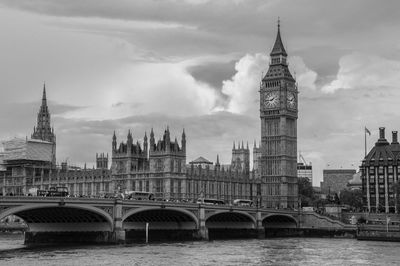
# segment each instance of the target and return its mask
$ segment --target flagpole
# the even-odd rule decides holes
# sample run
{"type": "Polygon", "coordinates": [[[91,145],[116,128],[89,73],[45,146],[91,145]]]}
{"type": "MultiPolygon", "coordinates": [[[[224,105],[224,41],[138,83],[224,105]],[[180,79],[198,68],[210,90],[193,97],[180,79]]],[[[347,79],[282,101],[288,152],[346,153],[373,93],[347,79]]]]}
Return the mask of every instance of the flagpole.
{"type": "Polygon", "coordinates": [[[365,144],[365,158],[367,154],[367,148],[366,133],[366,126],[364,129],[365,144]]]}

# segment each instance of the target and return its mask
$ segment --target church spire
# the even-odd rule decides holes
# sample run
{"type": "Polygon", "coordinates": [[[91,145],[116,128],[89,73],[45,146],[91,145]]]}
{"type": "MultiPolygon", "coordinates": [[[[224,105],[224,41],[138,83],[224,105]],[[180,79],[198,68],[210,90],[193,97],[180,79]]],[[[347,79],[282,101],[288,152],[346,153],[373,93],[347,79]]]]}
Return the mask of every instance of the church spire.
{"type": "Polygon", "coordinates": [[[47,106],[46,90],[46,86],[44,82],[43,86],[43,90],[42,101],[42,106],[47,106]]]}
{"type": "Polygon", "coordinates": [[[34,131],[31,137],[32,139],[36,139],[55,143],[55,138],[54,131],[51,126],[50,121],[50,115],[47,104],[46,89],[45,83],[44,82],[43,87],[42,102],[38,113],[37,120],[37,125],[34,129],[34,131]]]}
{"type": "Polygon", "coordinates": [[[280,31],[280,20],[278,17],[278,29],[276,38],[275,43],[272,50],[270,54],[272,56],[276,55],[280,55],[287,56],[287,54],[282,41],[280,31]]]}

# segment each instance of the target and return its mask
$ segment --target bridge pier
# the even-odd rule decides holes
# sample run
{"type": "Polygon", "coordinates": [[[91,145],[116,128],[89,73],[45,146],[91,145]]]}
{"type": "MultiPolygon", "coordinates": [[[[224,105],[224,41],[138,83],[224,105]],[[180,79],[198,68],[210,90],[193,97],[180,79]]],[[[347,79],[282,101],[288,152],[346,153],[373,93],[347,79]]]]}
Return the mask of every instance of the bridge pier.
{"type": "Polygon", "coordinates": [[[124,229],[123,230],[122,219],[122,208],[123,202],[120,200],[115,200],[114,207],[114,226],[113,231],[111,237],[111,239],[109,239],[109,242],[119,244],[121,243],[125,243],[126,237],[126,233],[124,229]]]}
{"type": "Polygon", "coordinates": [[[258,210],[256,214],[256,228],[257,238],[259,239],[263,239],[265,238],[265,234],[266,232],[264,227],[262,223],[262,215],[261,211],[258,210]]]}
{"type": "Polygon", "coordinates": [[[203,206],[200,206],[199,211],[199,224],[197,232],[195,238],[199,239],[200,240],[209,240],[208,228],[206,226],[206,221],[205,210],[203,206]]]}

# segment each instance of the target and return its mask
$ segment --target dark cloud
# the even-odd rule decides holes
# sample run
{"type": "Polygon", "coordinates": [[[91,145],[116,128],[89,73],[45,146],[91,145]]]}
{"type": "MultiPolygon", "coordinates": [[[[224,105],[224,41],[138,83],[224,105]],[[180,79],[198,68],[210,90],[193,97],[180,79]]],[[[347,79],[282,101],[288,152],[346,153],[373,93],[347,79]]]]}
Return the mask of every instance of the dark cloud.
{"type": "Polygon", "coordinates": [[[187,69],[190,74],[196,79],[200,81],[204,82],[208,84],[214,88],[219,89],[222,87],[222,81],[230,79],[235,73],[234,66],[237,60],[224,63],[211,63],[192,66],[187,69]]]}
{"type": "Polygon", "coordinates": [[[309,68],[313,70],[317,70],[318,74],[316,82],[316,86],[320,87],[330,82],[335,78],[337,73],[339,69],[339,59],[346,54],[350,53],[350,50],[340,49],[334,47],[326,46],[321,46],[317,47],[311,46],[302,50],[294,50],[292,55],[297,55],[301,57],[309,68]]]}
{"type": "MultiPolygon", "coordinates": [[[[303,0],[294,2],[286,1],[241,1],[237,3],[230,1],[209,1],[203,4],[194,5],[183,1],[116,1],[96,0],[74,1],[62,0],[58,1],[46,0],[38,0],[34,2],[27,0],[2,0],[0,2],[5,6],[51,16],[81,19],[86,18],[92,19],[92,23],[70,20],[64,27],[125,39],[136,47],[143,48],[144,57],[154,53],[153,58],[164,58],[170,56],[191,56],[205,54],[226,54],[239,51],[254,52],[269,52],[276,34],[275,21],[279,15],[282,20],[282,31],[285,44],[292,55],[299,54],[311,68],[318,73],[317,85],[331,81],[338,66],[337,61],[346,52],[361,49],[375,52],[382,55],[400,58],[400,53],[392,52],[397,50],[399,29],[400,18],[397,13],[400,3],[394,0],[388,0],[382,5],[373,0],[339,1],[323,1],[303,0]],[[130,27],[129,23],[139,22],[156,23],[152,27],[130,27]],[[95,22],[100,19],[113,20],[121,25],[104,22],[98,25],[95,22]],[[157,23],[161,23],[166,27],[159,27],[157,23]],[[125,20],[128,25],[121,26],[125,20]]],[[[63,22],[52,21],[52,25],[59,25],[63,22]]],[[[211,84],[216,84],[213,77],[211,84]]]]}

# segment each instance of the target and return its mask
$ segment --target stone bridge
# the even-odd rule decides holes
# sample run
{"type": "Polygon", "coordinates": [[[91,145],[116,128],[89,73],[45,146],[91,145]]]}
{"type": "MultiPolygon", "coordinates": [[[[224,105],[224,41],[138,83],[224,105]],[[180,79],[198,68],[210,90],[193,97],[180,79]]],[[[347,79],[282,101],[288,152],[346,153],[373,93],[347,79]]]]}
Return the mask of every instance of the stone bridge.
{"type": "MultiPolygon", "coordinates": [[[[236,233],[241,232],[236,236],[257,237],[265,237],[266,231],[271,230],[300,228],[301,215],[295,211],[221,205],[207,205],[188,203],[179,203],[155,201],[143,201],[114,199],[80,198],[32,197],[0,197],[0,220],[10,215],[15,215],[23,219],[29,225],[25,235],[25,243],[88,241],[93,242],[118,243],[131,238],[144,238],[146,223],[149,223],[149,235],[164,235],[169,239],[191,237],[195,239],[208,239],[213,236],[236,233]]],[[[323,220],[328,227],[330,221],[323,220]]]]}

